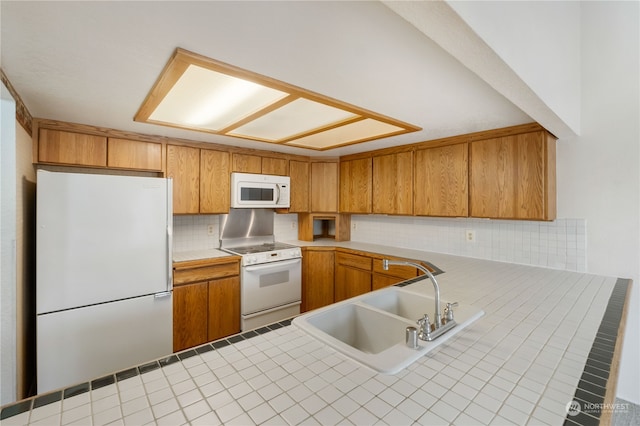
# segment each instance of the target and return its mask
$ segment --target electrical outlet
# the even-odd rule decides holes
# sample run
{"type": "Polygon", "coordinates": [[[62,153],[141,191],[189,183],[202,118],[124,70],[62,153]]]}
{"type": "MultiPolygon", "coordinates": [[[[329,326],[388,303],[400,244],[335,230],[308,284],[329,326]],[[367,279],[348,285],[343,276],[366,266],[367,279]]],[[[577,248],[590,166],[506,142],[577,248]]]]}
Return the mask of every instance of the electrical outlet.
{"type": "Polygon", "coordinates": [[[214,228],[214,225],[208,225],[207,230],[207,234],[211,236],[212,234],[213,236],[215,232],[214,228]]]}
{"type": "Polygon", "coordinates": [[[294,222],[291,222],[291,229],[295,230],[296,228],[297,230],[298,225],[296,221],[292,221],[294,222]]]}
{"type": "Polygon", "coordinates": [[[469,242],[475,242],[476,239],[475,230],[466,230],[466,241],[469,242]]]}
{"type": "Polygon", "coordinates": [[[352,222],[352,229],[355,230],[357,229],[357,224],[356,222],[352,222]]]}

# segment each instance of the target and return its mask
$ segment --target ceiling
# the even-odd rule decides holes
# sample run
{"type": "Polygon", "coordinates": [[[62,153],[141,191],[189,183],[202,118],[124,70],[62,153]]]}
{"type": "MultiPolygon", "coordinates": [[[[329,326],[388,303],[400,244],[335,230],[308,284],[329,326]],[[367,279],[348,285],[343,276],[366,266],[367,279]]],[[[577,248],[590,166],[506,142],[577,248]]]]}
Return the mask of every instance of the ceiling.
{"type": "Polygon", "coordinates": [[[535,121],[420,31],[384,4],[376,1],[342,2],[271,2],[218,1],[126,2],[43,2],[2,0],[1,6],[1,67],[33,116],[135,132],[305,155],[336,156],[535,121]],[[325,151],[317,151],[135,122],[133,118],[170,57],[178,47],[421,127],[420,131],[325,151]]]}

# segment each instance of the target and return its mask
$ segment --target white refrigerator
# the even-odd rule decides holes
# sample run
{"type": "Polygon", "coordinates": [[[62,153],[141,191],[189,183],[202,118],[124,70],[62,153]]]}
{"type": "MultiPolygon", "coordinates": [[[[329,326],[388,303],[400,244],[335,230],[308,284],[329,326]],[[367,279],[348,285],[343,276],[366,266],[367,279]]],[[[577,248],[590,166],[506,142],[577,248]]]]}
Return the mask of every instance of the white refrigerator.
{"type": "Polygon", "coordinates": [[[39,170],[37,174],[36,293],[37,331],[37,392],[41,393],[96,378],[170,354],[172,350],[172,180],[158,178],[51,172],[39,170]]]}

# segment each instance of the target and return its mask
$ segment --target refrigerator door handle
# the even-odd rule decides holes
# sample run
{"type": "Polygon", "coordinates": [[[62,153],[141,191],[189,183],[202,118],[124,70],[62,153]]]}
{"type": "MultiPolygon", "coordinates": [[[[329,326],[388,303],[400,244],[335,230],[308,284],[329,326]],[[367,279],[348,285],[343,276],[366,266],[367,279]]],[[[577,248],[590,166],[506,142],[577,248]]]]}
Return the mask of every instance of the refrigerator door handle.
{"type": "Polygon", "coordinates": [[[173,285],[173,262],[172,258],[173,236],[173,197],[172,199],[173,185],[172,178],[167,178],[167,251],[167,292],[171,292],[173,285]]]}
{"type": "Polygon", "coordinates": [[[171,296],[171,291],[164,291],[166,292],[155,293],[153,297],[157,299],[171,296]]]}

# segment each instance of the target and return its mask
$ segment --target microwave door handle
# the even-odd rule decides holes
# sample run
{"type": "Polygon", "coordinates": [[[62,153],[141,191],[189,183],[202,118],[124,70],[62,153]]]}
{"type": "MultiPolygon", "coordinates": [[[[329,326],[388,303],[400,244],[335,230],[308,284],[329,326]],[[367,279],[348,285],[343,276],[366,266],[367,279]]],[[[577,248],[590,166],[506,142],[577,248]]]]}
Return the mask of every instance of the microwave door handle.
{"type": "Polygon", "coordinates": [[[278,204],[279,204],[280,199],[281,195],[281,192],[280,185],[276,184],[275,186],[277,191],[277,197],[275,203],[278,204]]]}

